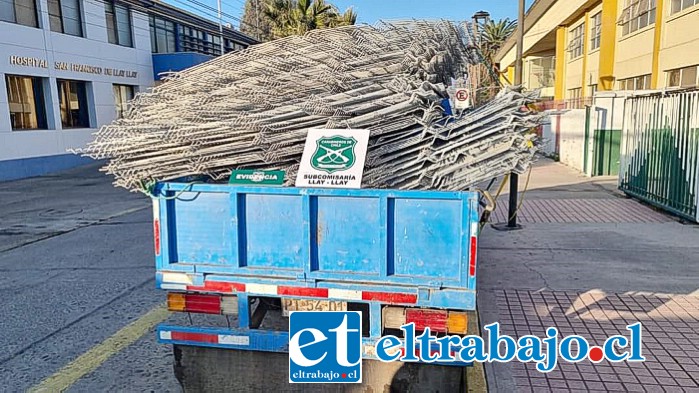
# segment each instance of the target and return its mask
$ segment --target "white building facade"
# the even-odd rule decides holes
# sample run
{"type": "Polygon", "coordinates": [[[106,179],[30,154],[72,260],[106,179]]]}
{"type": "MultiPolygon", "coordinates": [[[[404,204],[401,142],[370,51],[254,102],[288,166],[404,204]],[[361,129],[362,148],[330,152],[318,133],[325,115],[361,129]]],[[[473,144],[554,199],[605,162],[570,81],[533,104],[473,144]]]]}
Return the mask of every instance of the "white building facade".
{"type": "Polygon", "coordinates": [[[0,0],[0,181],[34,176],[79,165],[91,160],[69,153],[69,149],[82,147],[91,140],[97,129],[119,117],[133,95],[154,85],[159,72],[182,69],[220,54],[223,40],[225,52],[243,49],[256,41],[226,26],[223,37],[214,22],[157,1],[139,0],[0,0]]]}
{"type": "Polygon", "coordinates": [[[68,149],[85,146],[98,127],[114,120],[123,106],[136,92],[145,90],[154,83],[148,16],[125,7],[111,3],[93,0],[2,0],[0,28],[0,180],[19,178],[74,166],[87,160],[69,153],[68,149]]]}

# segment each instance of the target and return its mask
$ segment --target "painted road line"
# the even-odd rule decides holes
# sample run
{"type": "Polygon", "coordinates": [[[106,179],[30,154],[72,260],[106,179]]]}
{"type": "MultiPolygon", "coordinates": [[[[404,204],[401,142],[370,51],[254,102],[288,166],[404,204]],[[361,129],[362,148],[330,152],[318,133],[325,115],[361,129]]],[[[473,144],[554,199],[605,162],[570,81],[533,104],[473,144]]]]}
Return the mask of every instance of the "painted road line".
{"type": "Polygon", "coordinates": [[[170,314],[165,305],[161,304],[144,315],[126,326],[70,363],[32,388],[27,392],[63,392],[85,375],[93,371],[111,357],[132,344],[157,325],[167,319],[170,314]]]}

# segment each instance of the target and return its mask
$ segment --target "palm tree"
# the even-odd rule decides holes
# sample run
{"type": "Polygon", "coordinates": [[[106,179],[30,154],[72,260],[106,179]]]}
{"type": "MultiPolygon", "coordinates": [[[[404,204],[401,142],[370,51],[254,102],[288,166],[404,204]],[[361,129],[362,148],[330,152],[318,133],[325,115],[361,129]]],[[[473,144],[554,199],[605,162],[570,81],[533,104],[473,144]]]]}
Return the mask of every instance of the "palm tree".
{"type": "Polygon", "coordinates": [[[351,25],[356,23],[357,15],[351,7],[342,14],[341,14],[335,6],[323,0],[266,0],[266,7],[264,11],[264,16],[270,21],[272,38],[279,38],[294,35],[301,35],[311,30],[332,27],[351,25]]]}
{"type": "Polygon", "coordinates": [[[240,31],[262,41],[266,41],[271,39],[271,29],[270,20],[264,16],[265,0],[246,0],[240,26],[240,31]]]}
{"type": "Polygon", "coordinates": [[[264,17],[269,20],[271,27],[271,35],[273,39],[290,35],[288,30],[292,24],[291,20],[294,7],[292,0],[265,0],[264,17]]]}
{"type": "Polygon", "coordinates": [[[481,50],[491,61],[493,57],[500,49],[505,42],[515,31],[517,27],[517,22],[507,18],[496,21],[491,20],[480,26],[480,42],[481,50]]]}
{"type": "Polygon", "coordinates": [[[348,7],[343,14],[336,13],[330,22],[330,27],[347,26],[356,24],[358,16],[352,7],[348,7]]]}

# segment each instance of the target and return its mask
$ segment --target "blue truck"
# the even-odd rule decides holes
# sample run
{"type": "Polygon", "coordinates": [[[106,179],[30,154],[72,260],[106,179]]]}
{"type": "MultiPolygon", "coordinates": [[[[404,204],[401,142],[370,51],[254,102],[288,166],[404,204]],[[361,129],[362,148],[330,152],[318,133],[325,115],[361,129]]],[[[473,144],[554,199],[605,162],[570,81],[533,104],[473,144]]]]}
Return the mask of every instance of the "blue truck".
{"type": "MultiPolygon", "coordinates": [[[[177,358],[184,351],[195,349],[201,354],[209,350],[284,355],[288,350],[288,314],[295,310],[353,310],[362,312],[363,359],[375,359],[374,344],[383,334],[399,332],[400,325],[414,321],[418,331],[428,325],[434,333],[465,335],[476,305],[477,246],[482,212],[492,210],[477,191],[450,192],[355,189],[323,189],[164,182],[155,187],[153,201],[153,217],[157,287],[167,291],[168,310],[191,314],[205,314],[228,322],[208,327],[201,323],[163,324],[157,327],[158,342],[175,345],[177,358]],[[271,328],[262,322],[272,314],[282,322],[271,328]]],[[[452,362],[449,366],[466,366],[452,362]]]]}

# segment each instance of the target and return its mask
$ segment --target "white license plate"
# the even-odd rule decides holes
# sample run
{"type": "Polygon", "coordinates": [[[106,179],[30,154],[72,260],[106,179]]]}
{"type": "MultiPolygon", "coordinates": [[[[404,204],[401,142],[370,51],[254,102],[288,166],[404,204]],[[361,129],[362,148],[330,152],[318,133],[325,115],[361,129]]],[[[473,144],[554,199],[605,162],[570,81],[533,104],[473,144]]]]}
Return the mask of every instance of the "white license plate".
{"type": "Polygon", "coordinates": [[[293,311],[347,311],[347,302],[322,300],[297,299],[283,298],[282,301],[282,315],[286,317],[293,311]]]}

